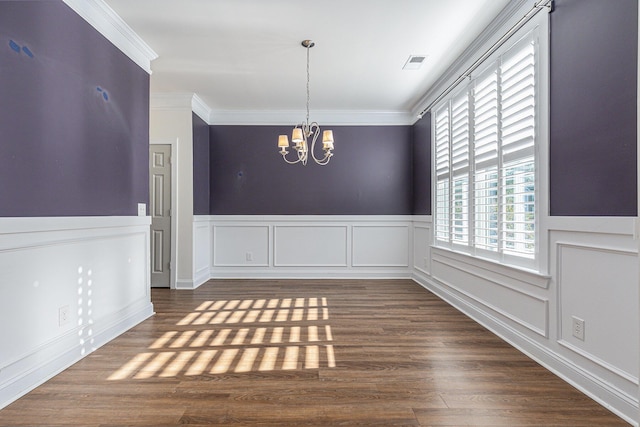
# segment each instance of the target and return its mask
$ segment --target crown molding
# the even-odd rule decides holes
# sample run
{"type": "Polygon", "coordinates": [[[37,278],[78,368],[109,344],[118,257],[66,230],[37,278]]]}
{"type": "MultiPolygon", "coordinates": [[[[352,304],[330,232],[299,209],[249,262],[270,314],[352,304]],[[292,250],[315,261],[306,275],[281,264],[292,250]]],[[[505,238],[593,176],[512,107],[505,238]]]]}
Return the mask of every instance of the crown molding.
{"type": "Polygon", "coordinates": [[[191,103],[192,111],[199,117],[209,125],[211,125],[210,120],[212,110],[197,94],[193,94],[191,103]]]}
{"type": "Polygon", "coordinates": [[[151,93],[150,98],[150,109],[171,110],[192,110],[192,105],[194,94],[192,93],[151,93]]]}
{"type": "Polygon", "coordinates": [[[102,0],[62,0],[67,5],[133,61],[148,73],[151,74],[151,61],[158,57],[157,53],[142,40],[122,19],[115,11],[102,0]]]}
{"type": "Polygon", "coordinates": [[[170,110],[183,111],[188,110],[197,115],[209,125],[211,124],[210,121],[211,109],[197,94],[191,93],[176,92],[174,93],[151,93],[150,98],[150,108],[156,110],[170,110]]]}
{"type": "MultiPolygon", "coordinates": [[[[417,119],[408,112],[400,111],[317,111],[311,111],[310,119],[324,125],[393,125],[397,126],[413,124],[417,119]]],[[[305,111],[279,110],[212,110],[208,122],[212,125],[293,125],[305,119],[305,111]]]]}
{"type": "Polygon", "coordinates": [[[436,81],[426,93],[415,105],[411,110],[411,115],[414,119],[414,122],[418,120],[418,115],[450,85],[457,79],[462,70],[466,69],[470,65],[478,58],[494,43],[504,34],[529,10],[534,6],[537,0],[511,0],[500,13],[463,52],[447,69],[436,81]]]}
{"type": "MultiPolygon", "coordinates": [[[[210,125],[293,125],[305,119],[305,112],[297,110],[212,110],[196,93],[150,93],[150,108],[156,110],[174,110],[179,111],[190,110],[210,125]]],[[[408,112],[400,111],[320,111],[312,111],[311,119],[324,125],[390,125],[395,126],[412,125],[417,119],[408,112]]]]}

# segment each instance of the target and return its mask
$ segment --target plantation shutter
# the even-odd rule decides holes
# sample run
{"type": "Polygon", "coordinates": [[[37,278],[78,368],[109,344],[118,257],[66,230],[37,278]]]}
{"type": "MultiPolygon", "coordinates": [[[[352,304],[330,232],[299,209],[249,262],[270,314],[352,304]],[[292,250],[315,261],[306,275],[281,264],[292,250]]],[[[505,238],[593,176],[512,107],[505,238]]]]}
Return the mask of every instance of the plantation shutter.
{"type": "Polygon", "coordinates": [[[457,249],[467,247],[470,253],[503,259],[500,254],[528,258],[535,258],[536,187],[535,155],[536,131],[536,61],[537,49],[533,30],[517,41],[497,59],[484,65],[484,69],[474,76],[467,85],[438,105],[433,116],[435,161],[435,235],[438,242],[455,245],[457,249]]]}
{"type": "Polygon", "coordinates": [[[437,110],[434,117],[435,123],[435,138],[436,200],[436,225],[435,230],[437,239],[447,241],[449,240],[450,227],[449,226],[449,210],[450,198],[449,191],[450,169],[450,130],[449,101],[437,110]]]}
{"type": "Polygon", "coordinates": [[[470,120],[469,95],[466,89],[452,99],[451,104],[451,152],[452,186],[451,206],[452,220],[451,240],[455,243],[469,244],[469,210],[470,198],[469,189],[470,141],[469,126],[470,120]]]}
{"type": "Polygon", "coordinates": [[[495,64],[476,79],[473,90],[474,112],[473,134],[474,138],[474,204],[475,208],[474,217],[474,238],[476,247],[486,250],[498,251],[498,226],[499,204],[498,191],[499,145],[498,74],[495,64]]]}
{"type": "Polygon", "coordinates": [[[521,256],[533,257],[535,246],[535,166],[534,158],[535,148],[535,101],[536,97],[535,84],[535,46],[530,36],[519,41],[503,55],[500,67],[501,113],[501,136],[503,195],[501,218],[502,249],[506,252],[521,256]]]}

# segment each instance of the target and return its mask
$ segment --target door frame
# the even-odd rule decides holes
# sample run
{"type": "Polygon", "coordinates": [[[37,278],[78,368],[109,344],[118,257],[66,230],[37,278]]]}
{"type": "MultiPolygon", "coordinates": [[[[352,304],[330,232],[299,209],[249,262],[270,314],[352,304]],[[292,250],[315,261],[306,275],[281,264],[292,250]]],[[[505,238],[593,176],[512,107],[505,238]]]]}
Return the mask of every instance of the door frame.
{"type": "MultiPolygon", "coordinates": [[[[177,146],[178,142],[178,138],[172,139],[161,139],[155,138],[150,140],[149,145],[170,145],[171,183],[171,209],[170,222],[171,226],[170,239],[170,259],[171,267],[169,272],[170,280],[169,289],[176,289],[177,271],[177,252],[176,254],[177,244],[176,234],[177,226],[177,217],[178,213],[177,206],[177,182],[178,178],[177,174],[178,154],[177,146]]],[[[151,200],[151,196],[149,193],[149,200],[151,200]]]]}

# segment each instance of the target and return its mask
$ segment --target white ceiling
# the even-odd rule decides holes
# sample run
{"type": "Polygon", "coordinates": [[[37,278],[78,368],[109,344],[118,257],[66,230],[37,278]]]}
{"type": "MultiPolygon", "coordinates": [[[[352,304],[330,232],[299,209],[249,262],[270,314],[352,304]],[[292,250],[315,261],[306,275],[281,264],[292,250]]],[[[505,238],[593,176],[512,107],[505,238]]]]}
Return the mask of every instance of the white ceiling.
{"type": "Polygon", "coordinates": [[[104,0],[159,56],[152,64],[151,93],[177,92],[196,93],[214,112],[245,111],[305,111],[306,53],[300,42],[311,38],[317,45],[311,49],[311,111],[317,110],[371,112],[412,112],[419,108],[417,104],[437,79],[507,4],[509,0],[177,0],[104,0]],[[401,70],[410,55],[428,55],[420,70],[401,70]]]}

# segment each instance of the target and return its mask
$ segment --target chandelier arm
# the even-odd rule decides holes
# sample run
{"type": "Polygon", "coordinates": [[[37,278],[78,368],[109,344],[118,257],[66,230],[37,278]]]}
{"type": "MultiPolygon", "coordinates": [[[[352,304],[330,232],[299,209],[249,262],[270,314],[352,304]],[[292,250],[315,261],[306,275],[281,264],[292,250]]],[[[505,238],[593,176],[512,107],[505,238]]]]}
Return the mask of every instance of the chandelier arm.
{"type": "Polygon", "coordinates": [[[301,149],[297,151],[298,157],[300,162],[304,165],[306,165],[308,160],[308,147],[306,144],[306,137],[304,142],[305,146],[301,149]]]}
{"type": "Polygon", "coordinates": [[[314,161],[319,164],[327,164],[325,163],[321,163],[327,159],[327,155],[325,154],[324,158],[320,159],[318,159],[315,155],[315,147],[316,141],[320,133],[320,127],[317,122],[312,122],[309,126],[309,128],[313,135],[312,143],[311,148],[311,155],[314,161]]]}
{"type": "Polygon", "coordinates": [[[296,164],[300,162],[301,160],[299,157],[298,160],[292,161],[286,158],[286,157],[289,152],[290,151],[286,151],[282,152],[281,150],[280,154],[282,155],[284,161],[289,164],[296,164]]]}
{"type": "Polygon", "coordinates": [[[328,164],[330,159],[333,155],[332,153],[327,153],[324,158],[320,160],[314,159],[318,165],[324,165],[328,164]]]}

